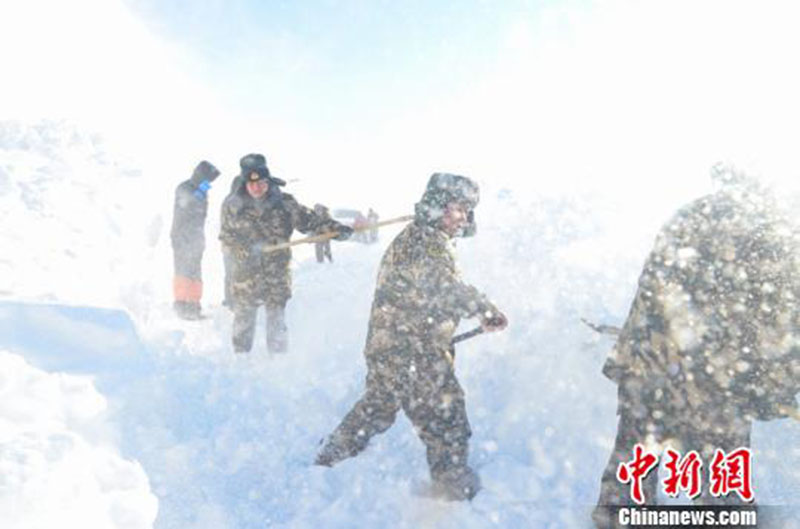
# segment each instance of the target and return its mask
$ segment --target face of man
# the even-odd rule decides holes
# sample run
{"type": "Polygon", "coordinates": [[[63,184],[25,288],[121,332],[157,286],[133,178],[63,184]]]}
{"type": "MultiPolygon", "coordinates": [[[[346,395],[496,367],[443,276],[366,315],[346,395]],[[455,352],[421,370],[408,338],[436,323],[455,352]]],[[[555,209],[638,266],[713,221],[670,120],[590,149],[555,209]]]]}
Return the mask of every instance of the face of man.
{"type": "Polygon", "coordinates": [[[448,235],[452,237],[459,233],[462,228],[467,224],[469,211],[466,205],[456,202],[451,202],[446,205],[441,221],[441,227],[448,235]]]}
{"type": "Polygon", "coordinates": [[[249,195],[255,199],[259,199],[265,196],[269,189],[269,184],[268,180],[264,179],[257,180],[248,180],[246,184],[246,188],[249,195]]]}

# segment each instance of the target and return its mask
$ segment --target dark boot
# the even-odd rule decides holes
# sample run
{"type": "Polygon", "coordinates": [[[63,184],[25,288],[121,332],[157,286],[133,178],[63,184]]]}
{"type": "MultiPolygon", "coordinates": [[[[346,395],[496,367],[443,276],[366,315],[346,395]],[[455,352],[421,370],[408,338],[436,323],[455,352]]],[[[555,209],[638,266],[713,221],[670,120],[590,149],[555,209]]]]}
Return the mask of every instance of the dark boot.
{"type": "Polygon", "coordinates": [[[185,301],[175,301],[173,305],[174,310],[177,316],[182,319],[189,320],[191,319],[190,314],[189,303],[185,301]]]}
{"type": "Polygon", "coordinates": [[[234,305],[233,335],[232,340],[235,353],[246,353],[250,351],[252,347],[255,331],[255,327],[257,311],[257,307],[244,305],[234,305]]]}
{"type": "Polygon", "coordinates": [[[433,494],[436,496],[448,501],[459,501],[472,500],[481,488],[481,481],[479,475],[467,465],[449,470],[435,477],[433,481],[433,494]]]}
{"type": "Polygon", "coordinates": [[[193,320],[199,320],[203,318],[201,311],[201,306],[199,302],[187,302],[186,307],[186,311],[187,315],[186,319],[193,320]]]}
{"type": "Polygon", "coordinates": [[[314,464],[320,466],[333,467],[336,463],[353,456],[357,454],[359,450],[346,449],[342,444],[341,439],[337,439],[336,435],[334,434],[327,439],[327,441],[323,440],[324,444],[315,459],[314,464]]]}

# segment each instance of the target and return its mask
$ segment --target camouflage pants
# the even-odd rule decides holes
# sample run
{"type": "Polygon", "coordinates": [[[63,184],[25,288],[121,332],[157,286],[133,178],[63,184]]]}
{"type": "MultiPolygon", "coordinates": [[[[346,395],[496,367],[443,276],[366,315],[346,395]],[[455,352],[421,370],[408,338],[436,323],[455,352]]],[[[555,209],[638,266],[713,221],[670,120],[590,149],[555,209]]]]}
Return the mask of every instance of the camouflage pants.
{"type": "Polygon", "coordinates": [[[232,286],[234,279],[235,273],[234,269],[236,262],[231,250],[223,247],[222,251],[223,255],[224,273],[224,296],[223,305],[230,307],[233,305],[233,299],[232,286]]]}
{"type": "MultiPolygon", "coordinates": [[[[655,442],[672,441],[673,447],[683,456],[691,450],[696,450],[704,462],[703,473],[712,459],[714,450],[718,448],[727,452],[742,447],[749,447],[751,425],[749,421],[741,420],[723,424],[711,422],[689,421],[696,417],[678,417],[679,413],[672,413],[665,419],[657,422],[645,417],[639,417],[621,407],[615,445],[601,479],[600,493],[597,506],[593,514],[593,519],[598,529],[606,529],[619,527],[613,510],[607,507],[636,505],[631,498],[630,485],[621,483],[615,477],[619,464],[631,460],[635,444],[644,442],[648,435],[655,438],[655,442]]],[[[708,493],[708,483],[704,478],[700,496],[694,500],[694,505],[744,505],[738,495],[734,493],[725,497],[715,498],[708,493]]],[[[655,505],[659,479],[657,471],[653,469],[642,482],[642,488],[647,505],[655,505]]]]}
{"type": "MultiPolygon", "coordinates": [[[[254,338],[257,313],[259,306],[239,303],[234,306],[233,339],[233,344],[235,352],[249,352],[252,348],[254,338]]],[[[274,306],[266,305],[266,330],[267,348],[270,353],[285,353],[288,348],[288,332],[286,327],[284,306],[274,306]]]]}
{"type": "Polygon", "coordinates": [[[248,276],[240,270],[241,264],[236,263],[233,268],[237,276],[231,284],[231,291],[234,305],[244,305],[253,306],[261,304],[276,307],[285,305],[291,296],[291,278],[287,271],[284,275],[280,272],[271,274],[267,271],[248,276]]]}
{"type": "Polygon", "coordinates": [[[315,251],[316,259],[318,263],[323,263],[325,258],[332,263],[332,257],[330,241],[321,242],[315,243],[315,251]]]}
{"type": "Polygon", "coordinates": [[[365,393],[346,416],[330,437],[320,453],[316,463],[331,466],[339,461],[356,455],[366,447],[371,437],[387,430],[394,423],[398,410],[403,409],[426,448],[428,465],[435,486],[441,487],[441,492],[455,499],[470,499],[480,488],[478,476],[468,467],[468,442],[471,432],[466,412],[464,395],[449,361],[441,354],[417,351],[413,352],[402,349],[367,355],[368,372],[365,393]]]}

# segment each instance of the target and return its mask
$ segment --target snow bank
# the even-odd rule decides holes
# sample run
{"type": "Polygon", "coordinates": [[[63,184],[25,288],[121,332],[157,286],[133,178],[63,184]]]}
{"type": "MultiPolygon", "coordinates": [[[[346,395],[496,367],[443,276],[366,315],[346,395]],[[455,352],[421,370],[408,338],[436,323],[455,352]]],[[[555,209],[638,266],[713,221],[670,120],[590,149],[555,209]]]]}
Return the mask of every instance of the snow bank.
{"type": "Polygon", "coordinates": [[[92,529],[143,529],[152,527],[158,504],[156,497],[150,491],[147,477],[140,464],[122,458],[115,447],[101,441],[108,427],[105,422],[106,400],[97,392],[89,378],[63,374],[49,374],[32,367],[21,356],[0,350],[0,508],[5,529],[50,529],[57,527],[92,529]]]}
{"type": "Polygon", "coordinates": [[[153,250],[163,229],[159,214],[165,211],[170,200],[165,193],[151,190],[152,183],[131,163],[109,153],[100,137],[65,121],[44,121],[33,123],[0,120],[0,219],[4,228],[0,233],[0,247],[7,249],[0,258],[0,296],[103,306],[125,306],[132,297],[148,291],[153,250]]]}

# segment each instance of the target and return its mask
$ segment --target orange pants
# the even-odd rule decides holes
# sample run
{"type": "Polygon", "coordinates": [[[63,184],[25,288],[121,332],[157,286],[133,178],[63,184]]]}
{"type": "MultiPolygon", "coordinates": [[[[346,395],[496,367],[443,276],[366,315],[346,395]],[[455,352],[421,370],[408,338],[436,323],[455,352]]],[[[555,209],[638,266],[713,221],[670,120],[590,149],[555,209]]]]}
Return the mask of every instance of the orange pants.
{"type": "Polygon", "coordinates": [[[203,285],[201,280],[191,279],[184,276],[176,276],[175,275],[173,283],[174,301],[190,302],[200,302],[202,295],[203,285]]]}

